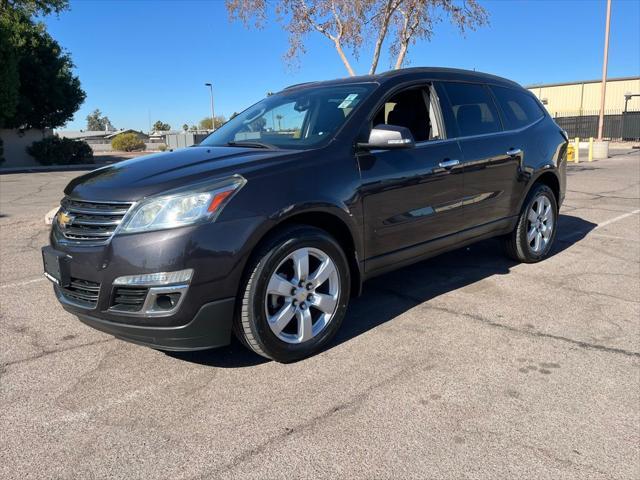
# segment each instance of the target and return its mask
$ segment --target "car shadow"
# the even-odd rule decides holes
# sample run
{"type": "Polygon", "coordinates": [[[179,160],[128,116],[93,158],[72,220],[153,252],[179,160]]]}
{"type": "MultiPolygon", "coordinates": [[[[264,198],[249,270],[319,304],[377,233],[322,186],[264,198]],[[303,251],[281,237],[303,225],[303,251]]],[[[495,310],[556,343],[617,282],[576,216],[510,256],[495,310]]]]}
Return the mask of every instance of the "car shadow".
{"type": "MultiPolygon", "coordinates": [[[[506,275],[517,262],[505,257],[499,239],[489,239],[415,264],[372,279],[366,282],[361,296],[351,301],[347,314],[337,335],[325,350],[331,349],[385,323],[390,321],[415,306],[445,293],[467,286],[494,275],[506,275]]],[[[248,350],[234,338],[229,346],[213,350],[194,352],[167,353],[175,358],[199,364],[224,368],[236,368],[256,365],[269,361],[248,350]]],[[[557,255],[580,241],[598,225],[574,216],[560,214],[558,228],[559,233],[550,256],[557,255]]]]}

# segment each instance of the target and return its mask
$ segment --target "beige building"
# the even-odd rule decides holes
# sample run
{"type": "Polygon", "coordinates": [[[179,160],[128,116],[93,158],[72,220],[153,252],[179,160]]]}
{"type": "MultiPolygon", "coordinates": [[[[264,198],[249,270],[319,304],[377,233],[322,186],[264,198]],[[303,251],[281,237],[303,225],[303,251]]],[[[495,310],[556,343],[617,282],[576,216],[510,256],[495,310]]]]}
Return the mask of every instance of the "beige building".
{"type": "MultiPolygon", "coordinates": [[[[596,80],[578,82],[535,85],[526,87],[540,99],[552,116],[574,116],[595,114],[599,111],[600,103],[601,81],[596,80]]],[[[607,82],[605,102],[605,110],[607,114],[621,114],[625,108],[625,95],[632,94],[640,95],[640,77],[624,77],[622,78],[610,78],[607,82]]],[[[627,103],[627,111],[640,111],[640,96],[630,97],[627,103]]]]}

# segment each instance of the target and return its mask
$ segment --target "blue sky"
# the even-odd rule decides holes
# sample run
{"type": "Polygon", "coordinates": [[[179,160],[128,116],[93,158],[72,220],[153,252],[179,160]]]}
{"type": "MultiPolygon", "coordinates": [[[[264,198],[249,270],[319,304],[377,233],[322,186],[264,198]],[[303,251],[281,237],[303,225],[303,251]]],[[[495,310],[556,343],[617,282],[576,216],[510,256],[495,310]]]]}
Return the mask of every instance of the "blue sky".
{"type": "MultiPolygon", "coordinates": [[[[287,48],[287,35],[273,17],[264,30],[250,29],[228,20],[223,0],[203,1],[153,0],[71,0],[71,11],[45,19],[49,32],[71,55],[88,99],[65,128],[74,130],[86,128],[86,114],[99,107],[117,128],[149,129],[149,121],[163,120],[175,128],[196,123],[210,113],[208,89],[203,84],[208,81],[214,84],[216,111],[228,117],[233,111],[240,111],[264,96],[267,91],[276,91],[292,83],[346,76],[346,71],[330,43],[318,33],[308,36],[306,55],[302,57],[299,68],[291,69],[284,64],[283,55],[287,48]]],[[[605,9],[605,0],[480,0],[490,14],[490,25],[462,36],[445,21],[437,26],[432,41],[415,44],[409,53],[410,66],[444,66],[480,70],[507,77],[524,84],[594,79],[601,75],[605,9]]],[[[613,0],[609,63],[610,77],[640,75],[640,0],[613,0]]],[[[367,73],[372,49],[368,47],[352,64],[358,73],[367,73]]],[[[380,63],[379,71],[387,70],[392,62],[386,55],[380,63]]]]}

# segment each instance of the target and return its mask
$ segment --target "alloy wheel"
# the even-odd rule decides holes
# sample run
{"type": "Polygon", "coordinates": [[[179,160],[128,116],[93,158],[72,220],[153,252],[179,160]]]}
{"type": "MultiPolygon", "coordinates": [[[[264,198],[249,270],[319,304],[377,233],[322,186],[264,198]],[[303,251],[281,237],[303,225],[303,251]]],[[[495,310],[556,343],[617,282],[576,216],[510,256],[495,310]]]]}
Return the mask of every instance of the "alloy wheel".
{"type": "Polygon", "coordinates": [[[537,255],[545,251],[551,240],[554,227],[555,216],[551,202],[546,195],[538,195],[532,203],[527,216],[527,243],[531,251],[537,255]]]}
{"type": "Polygon", "coordinates": [[[299,344],[310,340],[320,334],[332,320],[337,309],[341,287],[336,265],[329,255],[317,248],[299,248],[288,255],[273,272],[268,283],[265,299],[265,314],[272,332],[282,341],[292,344],[299,344]]]}

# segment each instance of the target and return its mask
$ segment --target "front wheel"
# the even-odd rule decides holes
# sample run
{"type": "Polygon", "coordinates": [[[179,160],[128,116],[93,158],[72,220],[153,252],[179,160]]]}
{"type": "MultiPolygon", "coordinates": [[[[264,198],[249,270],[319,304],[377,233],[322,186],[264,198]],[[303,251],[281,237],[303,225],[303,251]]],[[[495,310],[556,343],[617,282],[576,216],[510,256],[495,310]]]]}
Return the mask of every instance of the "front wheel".
{"type": "Polygon", "coordinates": [[[329,234],[317,228],[305,226],[293,226],[285,229],[274,235],[260,247],[250,267],[250,274],[244,285],[240,311],[235,323],[235,333],[243,343],[258,354],[282,362],[292,362],[316,353],[328,343],[338,330],[345,314],[350,294],[350,274],[347,260],[340,246],[329,234]]]}
{"type": "Polygon", "coordinates": [[[553,192],[549,187],[543,184],[538,184],[533,187],[524,204],[514,231],[504,238],[505,249],[508,256],[519,262],[534,263],[539,261],[548,256],[556,236],[558,211],[557,201],[553,192]]]}

